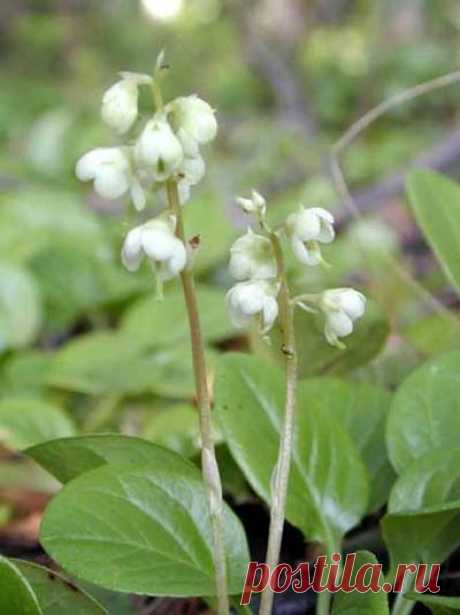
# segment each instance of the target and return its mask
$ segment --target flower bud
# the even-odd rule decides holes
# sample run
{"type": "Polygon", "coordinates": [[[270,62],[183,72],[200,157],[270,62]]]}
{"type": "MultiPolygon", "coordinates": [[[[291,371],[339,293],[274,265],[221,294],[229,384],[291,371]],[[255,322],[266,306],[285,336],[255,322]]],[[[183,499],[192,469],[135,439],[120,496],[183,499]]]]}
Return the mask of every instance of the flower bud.
{"type": "Polygon", "coordinates": [[[133,126],[138,114],[138,85],[151,82],[151,78],[146,75],[131,73],[121,73],[123,78],[108,89],[105,93],[102,100],[101,114],[104,122],[119,134],[124,134],[133,126]]]}
{"type": "Polygon", "coordinates": [[[168,105],[167,112],[171,112],[173,125],[185,151],[186,155],[193,156],[197,155],[199,145],[208,143],[216,137],[217,131],[217,123],[214,110],[206,102],[195,95],[178,98],[168,105]]]}
{"type": "Polygon", "coordinates": [[[234,326],[238,328],[246,328],[254,317],[258,319],[264,334],[270,330],[274,323],[278,315],[279,308],[276,298],[279,289],[277,284],[263,280],[256,280],[236,284],[227,294],[226,299],[226,303],[230,319],[234,326]]]}
{"type": "Polygon", "coordinates": [[[275,278],[277,274],[277,268],[270,239],[260,235],[254,234],[250,228],[248,232],[234,243],[231,249],[231,254],[229,266],[230,273],[236,280],[247,280],[251,279],[256,280],[275,278]]]}
{"type": "Polygon", "coordinates": [[[126,236],[122,251],[122,262],[129,271],[136,271],[139,267],[144,255],[154,264],[157,274],[161,280],[168,280],[179,274],[185,268],[187,259],[185,246],[174,234],[175,222],[171,220],[167,221],[160,218],[151,220],[146,223],[131,230],[126,236]]]}
{"type": "Polygon", "coordinates": [[[254,189],[252,192],[251,198],[245,198],[241,197],[237,198],[237,202],[242,208],[245,213],[250,213],[255,214],[261,217],[265,216],[266,210],[266,202],[264,198],[254,189]]]}
{"type": "Polygon", "coordinates": [[[129,148],[113,147],[109,148],[97,148],[82,156],[76,164],[76,176],[82,181],[94,180],[94,189],[102,198],[113,199],[119,198],[129,191],[135,206],[139,210],[144,208],[146,200],[144,190],[139,179],[132,171],[129,152],[129,148]]]}
{"type": "Polygon", "coordinates": [[[183,160],[183,151],[180,142],[176,137],[167,121],[161,116],[154,118],[147,123],[135,146],[135,158],[138,165],[145,168],[151,168],[156,181],[165,181],[179,168],[183,160]]]}
{"type": "Polygon", "coordinates": [[[325,291],[322,295],[319,301],[319,306],[326,316],[325,335],[329,343],[336,346],[343,347],[338,338],[345,337],[352,333],[354,321],[362,317],[365,311],[366,303],[366,299],[363,294],[351,288],[340,288],[325,291]]]}
{"type": "Polygon", "coordinates": [[[313,208],[305,209],[302,205],[298,212],[287,217],[286,228],[288,234],[291,238],[291,244],[294,254],[301,263],[311,266],[319,265],[322,259],[319,243],[329,244],[335,239],[334,222],[334,218],[331,213],[324,209],[320,208],[313,208]]]}

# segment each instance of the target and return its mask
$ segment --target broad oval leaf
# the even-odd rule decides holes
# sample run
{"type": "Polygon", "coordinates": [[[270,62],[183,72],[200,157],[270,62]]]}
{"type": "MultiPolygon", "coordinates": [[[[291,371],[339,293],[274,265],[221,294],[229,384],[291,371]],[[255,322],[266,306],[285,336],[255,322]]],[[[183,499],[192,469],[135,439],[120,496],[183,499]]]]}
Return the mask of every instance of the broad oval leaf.
{"type": "Polygon", "coordinates": [[[393,399],[388,419],[386,436],[390,459],[395,469],[399,472],[403,471],[410,463],[437,448],[447,449],[458,446],[458,435],[460,431],[460,379],[458,375],[460,366],[460,352],[454,352],[437,357],[418,368],[402,383],[393,399]]]}
{"type": "Polygon", "coordinates": [[[10,615],[46,615],[41,608],[31,586],[25,577],[14,563],[0,555],[0,612],[10,615]]]}
{"type": "Polygon", "coordinates": [[[303,381],[302,385],[304,397],[308,397],[310,410],[314,414],[326,412],[330,412],[337,420],[341,421],[357,448],[368,470],[370,481],[370,489],[369,512],[376,512],[386,501],[395,478],[395,474],[389,462],[386,450],[385,435],[385,425],[387,414],[390,404],[391,396],[385,389],[363,383],[353,382],[332,378],[313,378],[303,381]]]}
{"type": "MultiPolygon", "coordinates": [[[[326,545],[332,551],[338,551],[342,536],[359,522],[367,508],[368,490],[366,471],[352,442],[340,424],[328,411],[313,412],[307,385],[300,383],[298,393],[297,423],[294,442],[287,510],[287,519],[303,531],[308,540],[316,540],[326,545]]],[[[271,498],[270,487],[271,477],[277,458],[284,404],[284,388],[282,372],[276,366],[251,356],[240,354],[228,354],[221,358],[216,375],[215,392],[216,412],[223,436],[237,462],[255,491],[269,504],[271,498]]]]}
{"type": "MultiPolygon", "coordinates": [[[[340,590],[336,595],[333,602],[332,615],[389,615],[388,597],[384,591],[376,592],[369,591],[365,593],[360,593],[356,590],[348,593],[340,590]]],[[[374,565],[378,564],[378,561],[374,554],[368,551],[359,551],[356,555],[355,563],[351,580],[352,585],[356,582],[356,574],[361,567],[369,564],[374,565]]],[[[369,576],[369,572],[365,578],[366,582],[369,576]]]]}
{"type": "MultiPolygon", "coordinates": [[[[180,343],[184,344],[188,342],[189,336],[189,328],[183,293],[179,288],[168,294],[164,301],[160,302],[152,295],[142,298],[129,307],[123,317],[121,328],[129,337],[142,343],[158,346],[169,346],[180,343]]],[[[197,295],[204,339],[209,342],[219,340],[230,336],[235,330],[231,324],[225,309],[225,292],[216,288],[197,286],[197,295]]]]}
{"type": "Polygon", "coordinates": [[[172,450],[186,457],[190,457],[199,452],[200,448],[200,440],[199,417],[198,411],[190,405],[182,404],[167,408],[155,413],[148,422],[144,430],[143,435],[146,439],[172,450]]]}
{"type": "Polygon", "coordinates": [[[44,615],[61,615],[70,609],[73,615],[107,615],[107,611],[92,598],[71,582],[55,572],[30,562],[14,559],[13,563],[30,585],[43,614],[44,615]]]}
{"type": "Polygon", "coordinates": [[[460,609],[460,598],[425,594],[415,593],[408,593],[405,597],[410,600],[421,603],[430,609],[433,615],[455,615],[460,609]]]}
{"type": "Polygon", "coordinates": [[[399,478],[393,487],[388,506],[388,512],[382,521],[383,535],[390,552],[393,565],[409,562],[442,562],[460,543],[460,450],[439,449],[414,462],[399,478]]]}
{"type": "Polygon", "coordinates": [[[0,441],[7,447],[13,450],[20,450],[48,440],[75,435],[75,428],[73,423],[59,407],[38,398],[20,397],[3,398],[0,402],[0,441]]]}
{"type": "Polygon", "coordinates": [[[450,179],[438,173],[428,170],[415,170],[408,175],[407,188],[409,201],[418,223],[448,278],[459,292],[460,288],[460,187],[450,179]]]}
{"type": "MultiPolygon", "coordinates": [[[[212,558],[212,532],[205,489],[198,470],[185,461],[181,468],[149,465],[136,466],[108,465],[86,473],[67,484],[47,508],[41,527],[41,541],[47,551],[68,571],[77,577],[116,591],[162,596],[215,596],[215,587],[212,558]]],[[[240,593],[249,556],[243,528],[234,513],[224,505],[224,539],[226,550],[230,593],[240,593]]]]}
{"type": "Polygon", "coordinates": [[[33,277],[25,270],[17,266],[2,262],[0,266],[0,352],[13,348],[21,348],[32,342],[38,334],[41,322],[41,301],[37,285],[33,277]]]}
{"type": "MultiPolygon", "coordinates": [[[[194,383],[190,349],[189,344],[158,348],[151,348],[123,333],[99,332],[84,335],[72,341],[54,355],[46,380],[50,385],[69,390],[96,395],[112,394],[116,393],[130,395],[153,393],[166,397],[178,398],[191,396],[194,391],[194,383]]],[[[208,356],[213,357],[213,353],[208,351],[208,356]]]]}
{"type": "Polygon", "coordinates": [[[179,470],[186,464],[191,463],[180,457],[174,452],[143,439],[134,437],[108,434],[98,434],[94,435],[53,440],[28,449],[24,452],[46,470],[61,482],[66,483],[82,474],[107,464],[128,465],[138,465],[149,464],[160,467],[175,467],[179,470]]]}
{"type": "MultiPolygon", "coordinates": [[[[390,331],[388,320],[382,310],[375,302],[369,301],[367,307],[365,316],[357,323],[353,335],[343,340],[346,345],[345,351],[327,344],[324,333],[324,317],[310,314],[298,309],[295,315],[295,324],[297,340],[303,340],[298,349],[299,359],[299,374],[301,378],[322,374],[329,375],[339,375],[347,373],[360,366],[366,364],[383,350],[390,331]]],[[[260,354],[269,354],[276,357],[283,357],[279,350],[282,345],[279,328],[275,327],[272,332],[272,341],[270,349],[258,339],[253,342],[260,354]]]]}

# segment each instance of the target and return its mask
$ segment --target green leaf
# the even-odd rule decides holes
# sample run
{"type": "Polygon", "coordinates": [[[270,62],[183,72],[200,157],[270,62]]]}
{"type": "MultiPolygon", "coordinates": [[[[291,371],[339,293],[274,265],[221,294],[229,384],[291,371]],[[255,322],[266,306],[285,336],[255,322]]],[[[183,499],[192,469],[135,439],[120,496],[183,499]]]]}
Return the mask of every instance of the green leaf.
{"type": "MultiPolygon", "coordinates": [[[[177,467],[161,465],[144,465],[140,466],[108,465],[86,473],[67,484],[51,503],[45,513],[41,529],[41,541],[48,553],[68,571],[78,577],[106,588],[124,592],[163,596],[210,596],[215,594],[212,554],[212,532],[205,490],[198,470],[185,460],[179,469],[181,459],[178,455],[177,467]]],[[[225,504],[224,509],[224,535],[227,557],[230,593],[240,594],[249,557],[244,531],[238,519],[225,504]]]]}
{"type": "Polygon", "coordinates": [[[412,463],[399,478],[393,487],[388,505],[388,512],[382,521],[383,535],[390,552],[393,565],[410,562],[441,563],[460,542],[460,450],[438,449],[412,463]]]}
{"type": "MultiPolygon", "coordinates": [[[[373,358],[380,353],[384,346],[389,333],[389,323],[382,311],[375,303],[369,301],[365,316],[358,322],[353,334],[343,340],[346,345],[346,349],[342,350],[327,344],[324,333],[324,318],[297,309],[295,316],[296,338],[303,341],[298,347],[299,361],[299,374],[301,378],[320,374],[335,375],[341,375],[369,362],[373,358]]],[[[275,328],[272,335],[272,342],[270,350],[261,340],[256,341],[259,350],[265,354],[269,353],[280,359],[283,355],[279,350],[282,344],[279,329],[275,328]]]]}
{"type": "Polygon", "coordinates": [[[3,365],[0,375],[2,393],[5,395],[36,395],[42,393],[45,386],[45,382],[51,359],[51,354],[33,350],[15,354],[8,358],[3,365]]]}
{"type": "Polygon", "coordinates": [[[0,612],[10,615],[46,615],[41,609],[37,599],[29,583],[25,577],[14,563],[0,555],[0,612]]]}
{"type": "MultiPolygon", "coordinates": [[[[85,335],[73,340],[55,355],[48,374],[48,384],[60,388],[94,395],[155,393],[161,396],[178,398],[191,396],[194,391],[194,385],[190,347],[181,345],[164,348],[148,348],[146,344],[125,334],[109,332],[98,332],[85,335]]],[[[212,357],[212,351],[207,354],[212,357]]]]}
{"type": "Polygon", "coordinates": [[[28,449],[24,452],[60,481],[66,483],[82,474],[107,464],[128,465],[141,465],[149,463],[156,466],[176,467],[181,470],[185,462],[181,457],[169,450],[156,445],[146,440],[134,437],[100,434],[96,435],[57,439],[43,443],[28,449]]]}
{"type": "Polygon", "coordinates": [[[427,170],[415,170],[408,175],[407,188],[409,201],[418,223],[448,278],[459,292],[460,288],[460,187],[451,180],[435,172],[427,170]]]}
{"type": "MultiPolygon", "coordinates": [[[[382,591],[375,593],[369,590],[366,594],[355,591],[348,593],[341,591],[336,594],[333,604],[332,615],[389,615],[388,597],[386,593],[382,591]]],[[[355,565],[353,570],[354,574],[351,579],[351,583],[355,583],[356,579],[356,572],[363,566],[367,564],[378,564],[378,560],[373,553],[366,551],[359,551],[356,555],[355,565]]],[[[366,580],[369,578],[367,574],[366,580]]]]}
{"type": "Polygon", "coordinates": [[[386,501],[395,478],[395,474],[389,462],[386,450],[385,437],[385,423],[392,396],[384,389],[362,383],[350,382],[332,378],[315,378],[306,380],[302,383],[304,397],[309,399],[309,411],[314,415],[330,411],[337,420],[341,421],[351,439],[355,444],[368,470],[370,481],[370,491],[369,512],[376,512],[386,501]]]}
{"type": "MultiPolygon", "coordinates": [[[[299,383],[297,419],[287,510],[287,519],[303,531],[307,539],[322,542],[332,551],[338,550],[341,539],[346,532],[358,524],[366,510],[368,489],[366,471],[352,442],[339,423],[328,411],[314,412],[307,383],[299,383]]],[[[282,373],[276,366],[251,356],[240,354],[229,354],[222,357],[216,374],[215,393],[216,414],[224,437],[232,453],[254,490],[267,502],[271,500],[270,486],[273,469],[277,459],[284,402],[284,386],[282,373]]]]}
{"type": "Polygon", "coordinates": [[[460,598],[429,595],[429,594],[414,593],[406,594],[407,599],[413,600],[415,602],[419,602],[428,607],[434,615],[455,615],[460,609],[460,598]]]}
{"type": "Polygon", "coordinates": [[[194,269],[197,274],[203,274],[227,260],[231,243],[235,236],[233,225],[228,213],[224,208],[224,204],[217,194],[205,194],[201,193],[193,202],[191,207],[184,208],[184,219],[187,237],[199,236],[200,240],[200,246],[194,260],[194,269]]]}
{"type": "Polygon", "coordinates": [[[13,450],[21,450],[47,440],[74,435],[75,431],[73,423],[63,412],[60,408],[45,401],[35,398],[19,397],[3,398],[0,402],[0,440],[4,445],[13,450]]]}
{"type": "Polygon", "coordinates": [[[45,568],[29,562],[14,559],[12,562],[31,586],[40,607],[44,615],[61,615],[71,608],[72,615],[102,615],[108,613],[96,601],[72,583],[59,574],[45,568]]]}
{"type": "MultiPolygon", "coordinates": [[[[122,321],[121,330],[134,339],[145,344],[160,346],[165,345],[169,346],[180,343],[186,343],[189,338],[189,328],[182,290],[176,288],[172,292],[167,294],[164,301],[160,302],[153,296],[144,297],[129,307],[125,313],[122,321]]],[[[197,295],[204,339],[209,342],[216,341],[231,336],[234,331],[225,309],[225,292],[216,288],[197,286],[197,295]]]]}
{"type": "Polygon", "coordinates": [[[435,313],[415,321],[404,328],[403,334],[417,350],[427,356],[435,355],[440,353],[454,350],[460,348],[460,321],[452,312],[447,313],[435,313]]]}
{"type": "Polygon", "coordinates": [[[387,443],[391,462],[398,472],[403,471],[410,463],[437,448],[449,449],[458,445],[458,434],[460,430],[460,380],[457,375],[460,362],[460,352],[454,352],[437,357],[418,368],[402,383],[393,399],[387,423],[387,443]]]}
{"type": "Polygon", "coordinates": [[[185,457],[190,457],[197,453],[200,449],[200,441],[199,418],[197,409],[189,405],[185,404],[171,407],[155,413],[146,426],[143,435],[146,439],[165,447],[178,453],[185,457]]]}
{"type": "Polygon", "coordinates": [[[0,352],[13,348],[21,348],[27,345],[35,339],[38,333],[41,322],[41,303],[38,289],[34,279],[26,270],[2,261],[0,265],[0,352]]]}

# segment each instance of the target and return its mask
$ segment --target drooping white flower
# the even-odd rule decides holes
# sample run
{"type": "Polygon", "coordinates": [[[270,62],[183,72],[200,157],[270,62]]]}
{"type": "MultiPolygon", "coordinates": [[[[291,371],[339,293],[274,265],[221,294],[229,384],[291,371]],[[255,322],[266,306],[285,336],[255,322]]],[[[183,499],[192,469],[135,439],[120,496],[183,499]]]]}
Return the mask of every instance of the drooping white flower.
{"type": "Polygon", "coordinates": [[[189,199],[191,195],[191,188],[198,184],[204,177],[206,169],[205,163],[202,157],[199,154],[194,157],[185,157],[177,173],[179,198],[181,205],[185,204],[189,199]]]}
{"type": "Polygon", "coordinates": [[[136,271],[145,255],[155,266],[155,270],[160,280],[168,280],[179,274],[186,267],[187,258],[185,245],[174,235],[175,225],[175,219],[166,220],[157,217],[131,230],[126,236],[122,250],[122,262],[129,271],[136,271]]]}
{"type": "Polygon", "coordinates": [[[265,216],[266,210],[266,202],[263,196],[259,194],[256,190],[253,190],[250,198],[245,198],[241,197],[237,198],[237,203],[240,205],[244,212],[256,214],[261,217],[265,216]]]}
{"type": "Polygon", "coordinates": [[[104,122],[119,134],[124,134],[133,126],[138,114],[138,85],[151,83],[152,78],[147,75],[127,72],[121,73],[122,79],[110,87],[103,96],[101,111],[102,118],[104,122]]]}
{"type": "Polygon", "coordinates": [[[229,267],[230,273],[236,280],[247,280],[251,279],[256,280],[276,278],[277,272],[277,268],[270,240],[266,237],[253,233],[251,229],[248,229],[247,233],[238,239],[232,246],[229,267]]]}
{"type": "Polygon", "coordinates": [[[322,208],[305,208],[301,206],[298,212],[288,216],[286,223],[286,230],[291,239],[291,244],[294,254],[301,263],[311,266],[318,265],[322,260],[321,252],[319,243],[329,244],[335,239],[334,222],[334,218],[331,213],[322,208]]]}
{"type": "Polygon", "coordinates": [[[115,147],[97,148],[82,156],[76,164],[76,176],[82,181],[89,181],[94,180],[94,188],[97,193],[104,198],[111,199],[119,198],[129,191],[133,200],[136,209],[140,210],[144,208],[146,200],[144,191],[138,176],[133,172],[130,160],[130,153],[129,148],[115,147]]]}
{"type": "Polygon", "coordinates": [[[340,288],[325,291],[321,296],[319,306],[326,316],[325,333],[326,338],[330,344],[338,346],[344,346],[340,343],[338,338],[345,337],[352,333],[354,322],[364,315],[366,304],[366,299],[363,294],[351,288],[340,288]]]}
{"type": "Polygon", "coordinates": [[[199,145],[208,143],[214,139],[217,133],[217,122],[215,116],[215,112],[209,104],[195,95],[177,98],[168,105],[167,110],[171,115],[173,125],[186,155],[194,157],[198,154],[198,149],[199,145]]]}
{"type": "Polygon", "coordinates": [[[263,333],[268,332],[277,318],[279,309],[276,297],[279,289],[276,283],[263,280],[250,280],[252,281],[242,282],[237,284],[226,294],[226,302],[227,308],[231,322],[238,328],[243,328],[248,326],[253,318],[258,318],[263,333]]]}
{"type": "Polygon", "coordinates": [[[166,181],[172,174],[178,170],[183,160],[183,152],[181,144],[173,132],[169,124],[163,115],[152,118],[146,125],[135,146],[134,152],[136,163],[141,167],[146,168],[151,170],[156,181],[166,181]]]}

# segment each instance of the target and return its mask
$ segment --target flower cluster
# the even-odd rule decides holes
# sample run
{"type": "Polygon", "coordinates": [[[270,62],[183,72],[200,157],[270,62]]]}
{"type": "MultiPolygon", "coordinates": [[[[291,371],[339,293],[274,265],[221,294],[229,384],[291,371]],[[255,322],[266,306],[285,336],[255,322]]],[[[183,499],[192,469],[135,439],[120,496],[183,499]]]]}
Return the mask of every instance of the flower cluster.
{"type": "MultiPolygon", "coordinates": [[[[294,255],[300,263],[311,267],[325,263],[321,251],[321,244],[329,244],[335,239],[334,219],[331,213],[324,209],[315,207],[311,208],[300,207],[297,212],[289,215],[282,227],[275,232],[270,230],[265,220],[266,208],[265,199],[254,190],[250,198],[238,198],[237,201],[246,213],[255,214],[266,234],[262,235],[256,234],[250,229],[236,241],[231,249],[231,256],[229,266],[230,274],[239,282],[227,293],[227,306],[230,317],[234,325],[241,328],[246,327],[254,317],[261,324],[261,329],[264,334],[272,327],[278,316],[279,310],[277,298],[280,288],[279,272],[270,236],[283,234],[288,238],[294,255]]],[[[294,304],[311,311],[318,309],[325,315],[325,335],[328,342],[333,345],[343,347],[339,339],[352,333],[354,321],[364,315],[366,300],[362,294],[350,288],[331,289],[319,294],[302,295],[294,299],[294,304]]]]}
{"type": "MultiPolygon", "coordinates": [[[[76,166],[76,176],[83,181],[93,181],[95,191],[104,198],[115,199],[129,194],[136,211],[143,210],[147,203],[147,194],[166,188],[167,181],[173,180],[176,184],[180,203],[184,204],[190,197],[191,188],[199,183],[205,175],[205,163],[200,152],[200,147],[214,139],[217,132],[217,124],[214,111],[207,103],[194,95],[178,98],[163,106],[158,84],[162,67],[162,55],[160,54],[154,76],[127,72],[120,73],[121,79],[109,88],[102,97],[101,115],[104,122],[118,135],[126,135],[136,124],[139,114],[138,104],[139,88],[145,86],[152,88],[156,101],[156,112],[144,122],[136,139],[122,145],[97,148],[82,156],[76,166]]],[[[187,264],[187,252],[185,246],[175,235],[176,222],[174,218],[163,215],[131,230],[126,236],[121,258],[128,271],[137,270],[144,255],[149,259],[160,281],[169,279],[182,271],[187,264]]]]}

